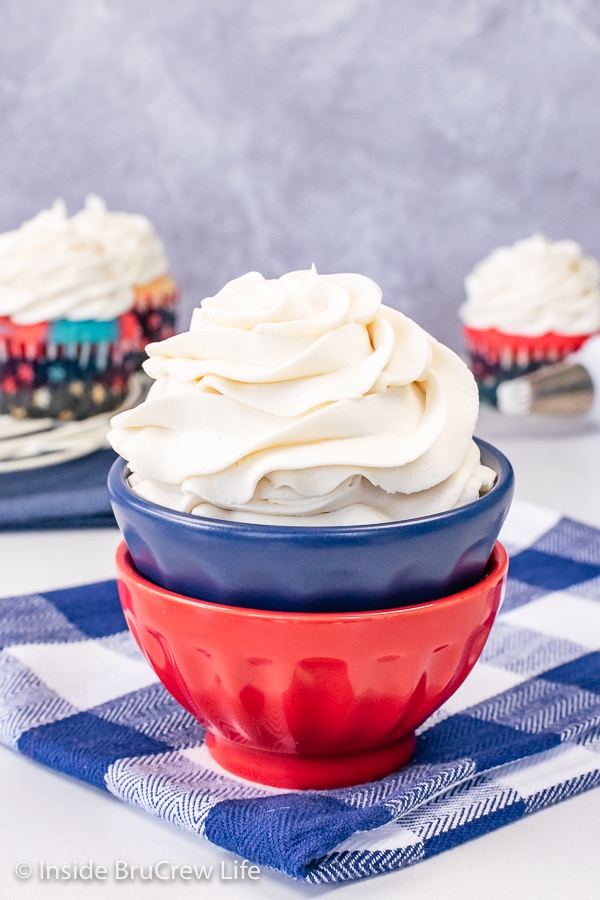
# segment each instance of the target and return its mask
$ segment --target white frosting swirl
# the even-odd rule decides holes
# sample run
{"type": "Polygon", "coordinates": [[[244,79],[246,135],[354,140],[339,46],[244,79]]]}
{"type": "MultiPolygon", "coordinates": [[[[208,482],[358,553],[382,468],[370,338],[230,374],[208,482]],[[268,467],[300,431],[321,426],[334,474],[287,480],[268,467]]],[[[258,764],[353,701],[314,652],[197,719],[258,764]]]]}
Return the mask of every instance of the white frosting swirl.
{"type": "Polygon", "coordinates": [[[551,332],[567,335],[582,335],[594,333],[600,329],[600,267],[595,259],[583,256],[581,248],[577,243],[567,240],[552,242],[539,234],[510,246],[498,248],[477,265],[465,281],[467,300],[460,310],[460,315],[465,325],[479,329],[494,328],[504,333],[537,336],[551,332]]]}
{"type": "Polygon", "coordinates": [[[156,380],[145,403],[113,418],[109,441],[130,464],[133,487],[139,494],[162,505],[208,517],[275,524],[328,525],[391,521],[438,512],[473,500],[492,485],[494,473],[482,466],[472,435],[478,412],[478,392],[472,375],[460,358],[399,312],[381,304],[381,290],[368,277],[351,274],[320,276],[314,270],[289,273],[277,280],[266,280],[254,271],[231,282],[193,313],[190,331],[147,347],[146,371],[156,380]]]}
{"type": "Polygon", "coordinates": [[[101,198],[89,196],[82,211],[69,218],[64,203],[58,200],[51,209],[43,211],[17,229],[0,235],[0,316],[9,316],[20,325],[62,318],[73,320],[110,320],[131,309],[134,301],[133,287],[147,283],[167,272],[167,265],[162,245],[148,220],[140,215],[108,212],[101,198]]]}

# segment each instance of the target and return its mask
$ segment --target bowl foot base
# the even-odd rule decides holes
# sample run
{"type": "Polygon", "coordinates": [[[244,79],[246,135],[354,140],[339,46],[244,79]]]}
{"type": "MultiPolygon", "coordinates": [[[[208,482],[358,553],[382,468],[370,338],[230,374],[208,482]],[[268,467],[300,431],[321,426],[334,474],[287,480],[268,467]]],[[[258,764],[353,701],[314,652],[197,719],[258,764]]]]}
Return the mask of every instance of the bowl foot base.
{"type": "Polygon", "coordinates": [[[407,763],[413,754],[416,740],[414,732],[395,743],[382,748],[354,755],[314,758],[280,753],[257,749],[233,743],[209,732],[206,741],[207,748],[215,761],[226,770],[236,775],[257,783],[288,789],[330,789],[344,787],[372,781],[391,773],[407,763]]]}

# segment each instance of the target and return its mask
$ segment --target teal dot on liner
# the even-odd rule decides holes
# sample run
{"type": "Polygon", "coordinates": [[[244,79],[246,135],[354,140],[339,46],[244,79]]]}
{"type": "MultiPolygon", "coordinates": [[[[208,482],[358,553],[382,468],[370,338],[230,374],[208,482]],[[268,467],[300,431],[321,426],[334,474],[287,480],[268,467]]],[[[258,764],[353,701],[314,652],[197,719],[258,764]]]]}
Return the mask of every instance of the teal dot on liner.
{"type": "Polygon", "coordinates": [[[72,344],[110,342],[118,340],[119,336],[118,319],[108,321],[86,320],[81,321],[59,320],[50,325],[50,341],[58,345],[72,344]]]}
{"type": "Polygon", "coordinates": [[[48,381],[52,383],[58,383],[64,381],[66,377],[66,371],[63,365],[57,363],[49,366],[47,371],[48,381]]]}

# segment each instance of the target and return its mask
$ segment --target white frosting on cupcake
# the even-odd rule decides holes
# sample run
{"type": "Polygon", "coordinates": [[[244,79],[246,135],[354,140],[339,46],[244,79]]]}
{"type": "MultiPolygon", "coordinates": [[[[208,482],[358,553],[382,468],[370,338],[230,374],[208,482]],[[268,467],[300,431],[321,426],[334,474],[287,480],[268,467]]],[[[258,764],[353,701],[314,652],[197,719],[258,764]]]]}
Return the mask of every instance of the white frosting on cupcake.
{"type": "Polygon", "coordinates": [[[167,263],[162,245],[149,221],[144,216],[118,212],[108,212],[101,198],[89,196],[82,210],[72,217],[68,216],[63,201],[57,201],[51,209],[43,211],[17,229],[0,235],[0,316],[9,316],[20,325],[62,318],[79,321],[88,319],[105,320],[113,319],[132,308],[134,299],[133,287],[147,283],[167,272],[167,263]]]}
{"type": "Polygon", "coordinates": [[[460,310],[461,319],[467,326],[482,330],[494,328],[506,334],[518,334],[533,337],[552,332],[567,335],[586,335],[600,330],[600,266],[595,259],[583,256],[581,247],[573,241],[567,240],[552,242],[539,234],[510,246],[497,249],[477,265],[465,281],[467,300],[460,310]]]}

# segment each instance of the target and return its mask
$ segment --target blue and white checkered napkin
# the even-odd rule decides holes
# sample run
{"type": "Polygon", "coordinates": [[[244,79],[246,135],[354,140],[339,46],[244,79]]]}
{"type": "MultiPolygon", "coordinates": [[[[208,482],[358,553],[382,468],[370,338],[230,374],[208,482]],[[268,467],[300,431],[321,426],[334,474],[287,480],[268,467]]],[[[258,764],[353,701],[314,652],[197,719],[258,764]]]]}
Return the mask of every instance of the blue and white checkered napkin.
{"type": "Polygon", "coordinates": [[[335,882],[398,869],[486,833],[600,783],[600,531],[538,508],[516,503],[502,535],[512,557],[507,597],[479,664],[454,697],[421,728],[416,758],[404,769],[377,782],[351,788],[319,792],[292,792],[260,787],[229,776],[210,760],[204,745],[204,731],[162,688],[126,632],[114,581],[0,601],[0,741],[35,760],[94,785],[263,866],[269,866],[308,882],[335,882]]]}

